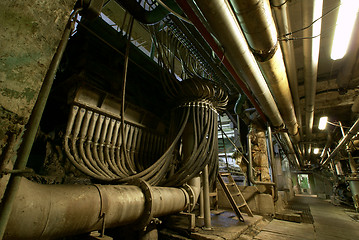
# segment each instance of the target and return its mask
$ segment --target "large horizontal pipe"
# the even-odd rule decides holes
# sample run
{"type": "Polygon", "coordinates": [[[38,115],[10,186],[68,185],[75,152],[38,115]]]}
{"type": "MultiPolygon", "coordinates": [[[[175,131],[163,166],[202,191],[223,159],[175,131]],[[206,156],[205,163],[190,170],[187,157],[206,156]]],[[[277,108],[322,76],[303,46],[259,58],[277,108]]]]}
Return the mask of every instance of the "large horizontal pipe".
{"type": "MultiPolygon", "coordinates": [[[[190,202],[188,194],[186,190],[178,188],[162,187],[141,187],[126,185],[45,185],[34,183],[24,178],[22,178],[18,194],[14,202],[14,206],[5,233],[4,239],[50,239],[90,232],[101,229],[104,221],[106,229],[133,223],[140,225],[139,222],[151,217],[158,217],[182,211],[187,207],[190,202]]],[[[195,197],[198,197],[200,189],[199,180],[191,182],[196,186],[191,188],[195,197]]]]}
{"type": "Polygon", "coordinates": [[[294,106],[288,81],[281,48],[278,44],[276,27],[272,15],[269,0],[249,0],[243,1],[235,0],[231,0],[234,11],[238,19],[244,35],[252,52],[256,59],[262,71],[264,77],[270,87],[270,89],[277,104],[279,110],[290,135],[295,142],[299,142],[299,135],[298,126],[294,110],[294,106]]]}
{"type": "Polygon", "coordinates": [[[221,60],[223,64],[233,77],[236,81],[244,93],[256,109],[264,121],[267,121],[267,118],[262,110],[263,106],[260,107],[253,96],[251,92],[247,87],[229,61],[227,57],[220,48],[217,43],[212,36],[208,31],[192,9],[190,5],[185,1],[180,0],[176,0],[177,3],[182,9],[203,37],[208,43],[212,49],[221,60]]]}
{"type": "MultiPolygon", "coordinates": [[[[307,141],[311,141],[314,117],[315,103],[316,90],[317,78],[319,55],[320,41],[320,37],[314,37],[321,33],[321,21],[320,17],[322,13],[323,0],[303,0],[302,3],[303,9],[311,9],[311,11],[303,11],[303,26],[309,26],[315,19],[316,21],[312,27],[303,31],[303,36],[310,38],[303,41],[304,67],[304,79],[305,95],[306,131],[306,137],[307,141]]],[[[311,153],[311,145],[309,144],[307,149],[307,153],[311,153]]]]}
{"type": "Polygon", "coordinates": [[[351,140],[354,135],[358,133],[359,129],[359,117],[356,121],[345,135],[342,137],[337,146],[333,151],[328,157],[328,158],[323,161],[322,166],[324,166],[328,163],[329,163],[331,159],[333,159],[336,155],[342,148],[346,146],[347,143],[351,140]]]}
{"type": "MultiPolygon", "coordinates": [[[[302,136],[302,122],[301,109],[298,91],[297,71],[295,58],[293,41],[280,41],[280,43],[283,53],[288,78],[293,99],[296,116],[300,133],[300,136],[302,136]]],[[[272,6],[274,10],[274,14],[276,19],[278,32],[280,35],[284,35],[292,31],[291,28],[288,6],[286,0],[271,0],[272,6]]]]}
{"type": "Polygon", "coordinates": [[[248,45],[234,14],[226,0],[207,1],[201,0],[196,0],[197,5],[209,24],[214,34],[221,44],[224,49],[224,53],[238,75],[244,79],[257,99],[264,112],[275,127],[279,127],[283,125],[283,121],[273,97],[251,51],[249,50],[248,45]]]}

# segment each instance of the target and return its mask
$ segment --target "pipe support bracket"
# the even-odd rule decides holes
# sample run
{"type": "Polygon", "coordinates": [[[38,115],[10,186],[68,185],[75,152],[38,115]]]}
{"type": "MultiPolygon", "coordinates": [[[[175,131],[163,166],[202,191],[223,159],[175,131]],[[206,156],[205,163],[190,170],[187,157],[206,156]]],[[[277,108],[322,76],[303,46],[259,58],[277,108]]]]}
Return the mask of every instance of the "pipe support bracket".
{"type": "Polygon", "coordinates": [[[132,185],[139,187],[144,195],[145,201],[144,210],[142,215],[138,220],[138,221],[133,224],[134,228],[138,230],[146,230],[147,226],[153,219],[153,210],[154,206],[153,197],[153,191],[151,185],[144,180],[140,179],[135,179],[129,183],[132,185]]]}

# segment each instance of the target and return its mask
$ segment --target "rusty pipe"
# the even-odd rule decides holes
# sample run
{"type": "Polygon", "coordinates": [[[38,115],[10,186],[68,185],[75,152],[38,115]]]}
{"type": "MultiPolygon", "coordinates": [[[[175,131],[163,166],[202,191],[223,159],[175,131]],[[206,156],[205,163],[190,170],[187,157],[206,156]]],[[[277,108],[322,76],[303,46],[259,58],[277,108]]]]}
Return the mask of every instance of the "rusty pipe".
{"type": "MultiPolygon", "coordinates": [[[[187,190],[180,188],[158,187],[141,187],[125,185],[45,185],[34,183],[22,177],[17,198],[15,198],[14,205],[5,234],[4,239],[42,239],[57,238],[100,230],[104,220],[106,228],[111,228],[138,222],[147,218],[158,217],[178,212],[185,210],[190,202],[187,190]],[[101,217],[105,214],[105,218],[101,217]]],[[[189,188],[198,196],[200,187],[197,186],[189,188]]]]}
{"type": "Polygon", "coordinates": [[[252,154],[251,150],[252,150],[251,146],[252,142],[252,137],[250,132],[247,136],[248,152],[248,162],[249,160],[248,174],[250,182],[255,185],[264,185],[275,186],[276,184],[272,182],[268,182],[256,181],[254,178],[252,168],[253,167],[252,154]]]}

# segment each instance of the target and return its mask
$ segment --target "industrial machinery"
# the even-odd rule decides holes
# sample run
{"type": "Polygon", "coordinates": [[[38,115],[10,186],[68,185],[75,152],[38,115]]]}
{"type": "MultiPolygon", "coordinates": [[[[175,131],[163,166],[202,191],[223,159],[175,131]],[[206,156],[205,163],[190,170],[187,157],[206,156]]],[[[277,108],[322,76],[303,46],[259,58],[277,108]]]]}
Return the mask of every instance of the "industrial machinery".
{"type": "MultiPolygon", "coordinates": [[[[260,186],[255,194],[267,196],[273,209],[282,191],[289,199],[300,185],[296,174],[309,174],[307,186],[314,186],[311,193],[328,197],[334,193],[336,199],[359,209],[358,140],[359,119],[345,132],[340,120],[323,138],[322,132],[316,135],[325,144],[320,157],[312,154],[314,112],[315,82],[310,82],[310,77],[317,78],[318,57],[305,45],[306,57],[313,53],[311,60],[304,63],[306,84],[304,113],[300,103],[293,43],[279,38],[289,31],[287,1],[256,1],[218,0],[214,1],[156,0],[84,0],[76,3],[54,58],[50,66],[25,132],[15,160],[7,159],[0,163],[1,177],[0,182],[4,188],[1,205],[0,238],[9,239],[86,239],[90,236],[98,240],[107,235],[115,239],[158,239],[157,229],[161,228],[166,215],[179,214],[192,217],[199,212],[204,214],[204,228],[210,229],[210,192],[215,189],[219,170],[218,139],[227,161],[224,169],[230,171],[226,151],[232,148],[230,158],[239,165],[238,171],[247,186],[260,186]],[[228,120],[226,133],[221,121],[224,117],[228,120]],[[306,123],[302,125],[302,111],[306,117],[306,123]]],[[[249,215],[253,215],[242,194],[236,186],[249,215]]],[[[254,205],[254,212],[262,214],[261,206],[254,205]]],[[[305,16],[305,21],[311,21],[311,16],[305,16]]]]}

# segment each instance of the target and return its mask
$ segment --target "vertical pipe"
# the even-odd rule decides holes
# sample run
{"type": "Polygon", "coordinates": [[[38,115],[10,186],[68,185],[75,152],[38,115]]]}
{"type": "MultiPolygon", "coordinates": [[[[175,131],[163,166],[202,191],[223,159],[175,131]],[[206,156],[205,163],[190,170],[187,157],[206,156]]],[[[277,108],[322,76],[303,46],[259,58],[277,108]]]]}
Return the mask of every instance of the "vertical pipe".
{"type": "Polygon", "coordinates": [[[277,171],[275,171],[276,166],[275,165],[275,158],[274,154],[273,147],[272,133],[270,125],[268,123],[267,130],[268,137],[267,140],[267,145],[269,154],[268,154],[270,159],[270,163],[272,171],[272,178],[274,183],[276,184],[274,190],[274,201],[277,201],[278,199],[278,192],[277,185],[278,187],[277,174],[276,176],[277,171]]]}
{"type": "Polygon", "coordinates": [[[201,186],[200,197],[200,213],[199,217],[202,218],[204,218],[204,200],[203,193],[203,189],[201,186]]]}
{"type": "MultiPolygon", "coordinates": [[[[36,135],[45,106],[52,86],[56,71],[62,58],[66,46],[74,24],[71,20],[78,12],[80,10],[76,10],[71,16],[66,26],[56,52],[51,62],[42,85],[36,102],[28,122],[26,125],[26,129],[23,140],[18,153],[18,157],[14,165],[14,170],[21,170],[25,169],[36,135]]],[[[2,239],[6,228],[13,205],[13,202],[16,196],[22,177],[19,175],[11,175],[4,194],[0,211],[0,239],[2,239]]]]}
{"type": "Polygon", "coordinates": [[[248,159],[249,163],[248,170],[249,171],[248,173],[250,182],[255,185],[268,185],[275,186],[275,183],[271,182],[267,182],[255,181],[254,178],[252,169],[253,167],[252,155],[251,151],[252,151],[251,145],[252,139],[251,133],[250,132],[247,136],[248,152],[248,159]]]}
{"type": "Polygon", "coordinates": [[[209,178],[208,169],[208,165],[206,165],[203,171],[202,177],[203,183],[203,189],[204,207],[204,228],[208,230],[212,228],[211,223],[210,207],[209,194],[209,178]]]}

